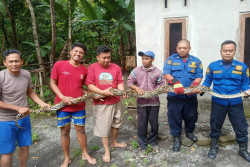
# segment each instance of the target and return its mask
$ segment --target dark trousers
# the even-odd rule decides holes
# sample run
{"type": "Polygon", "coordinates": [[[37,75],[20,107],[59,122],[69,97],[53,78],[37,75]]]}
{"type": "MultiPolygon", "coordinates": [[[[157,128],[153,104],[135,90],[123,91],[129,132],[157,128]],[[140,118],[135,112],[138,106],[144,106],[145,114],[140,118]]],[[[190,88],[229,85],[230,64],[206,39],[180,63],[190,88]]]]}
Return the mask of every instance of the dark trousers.
{"type": "Polygon", "coordinates": [[[146,149],[148,143],[153,146],[156,145],[156,141],[158,133],[158,122],[159,110],[159,106],[151,106],[139,107],[138,105],[137,110],[137,121],[138,125],[137,134],[139,145],[141,149],[146,149]],[[149,122],[151,127],[151,131],[147,139],[147,132],[148,122],[149,122]]]}
{"type": "Polygon", "coordinates": [[[221,129],[222,127],[227,114],[228,114],[229,119],[236,134],[236,139],[237,143],[243,143],[248,142],[248,133],[247,128],[248,130],[248,124],[246,119],[244,113],[243,103],[242,103],[232,106],[229,104],[228,106],[224,106],[215,102],[212,102],[212,111],[210,117],[210,124],[211,128],[210,137],[212,138],[219,139],[219,138],[221,134],[221,129]]]}
{"type": "Polygon", "coordinates": [[[167,98],[168,104],[167,102],[168,111],[167,116],[168,114],[168,120],[170,128],[170,132],[172,136],[181,136],[182,124],[183,119],[185,123],[185,128],[186,132],[193,132],[195,128],[195,123],[197,122],[198,116],[197,111],[198,103],[196,95],[190,98],[186,97],[187,98],[180,98],[172,96],[168,96],[167,98]]]}

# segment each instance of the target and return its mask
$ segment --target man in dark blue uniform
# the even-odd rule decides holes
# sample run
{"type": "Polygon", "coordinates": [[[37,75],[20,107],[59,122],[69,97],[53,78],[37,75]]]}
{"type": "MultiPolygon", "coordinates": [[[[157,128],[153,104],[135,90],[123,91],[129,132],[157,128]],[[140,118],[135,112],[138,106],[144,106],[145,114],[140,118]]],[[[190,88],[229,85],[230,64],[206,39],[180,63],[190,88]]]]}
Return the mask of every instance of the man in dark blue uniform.
{"type": "Polygon", "coordinates": [[[201,61],[197,58],[189,54],[190,49],[191,49],[189,40],[182,40],[178,42],[176,49],[177,53],[170,56],[166,61],[164,66],[163,71],[164,76],[168,83],[174,86],[175,93],[168,93],[167,99],[168,103],[167,105],[168,109],[168,120],[170,128],[170,133],[174,138],[173,151],[180,151],[181,143],[181,138],[180,138],[182,127],[182,121],[185,120],[185,125],[186,135],[189,139],[193,141],[198,141],[197,137],[193,133],[198,116],[197,111],[198,103],[196,94],[184,95],[184,87],[199,85],[203,76],[203,69],[201,61]]]}
{"type": "MultiPolygon", "coordinates": [[[[211,63],[206,71],[206,77],[203,85],[209,87],[213,81],[213,90],[214,92],[226,95],[239,93],[242,91],[246,91],[246,97],[248,97],[250,93],[249,82],[249,71],[247,67],[244,63],[237,61],[233,59],[236,51],[236,42],[228,40],[222,43],[220,52],[222,59],[211,63]]],[[[220,136],[222,127],[227,113],[231,123],[236,134],[236,140],[239,145],[239,155],[249,162],[250,162],[250,156],[247,150],[248,136],[248,124],[246,119],[244,113],[242,98],[226,99],[219,98],[212,96],[212,110],[210,120],[211,131],[210,135],[211,141],[211,147],[208,153],[208,157],[212,159],[216,158],[217,153],[218,149],[218,140],[220,136]]]]}

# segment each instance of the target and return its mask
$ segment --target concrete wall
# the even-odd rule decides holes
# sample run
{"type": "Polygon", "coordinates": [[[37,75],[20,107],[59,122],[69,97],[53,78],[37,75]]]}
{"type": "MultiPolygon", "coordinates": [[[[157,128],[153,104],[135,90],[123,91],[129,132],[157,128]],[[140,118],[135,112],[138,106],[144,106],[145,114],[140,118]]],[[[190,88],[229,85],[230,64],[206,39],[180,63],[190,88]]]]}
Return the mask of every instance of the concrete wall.
{"type": "MultiPolygon", "coordinates": [[[[211,62],[221,58],[219,53],[220,45],[224,40],[230,39],[238,43],[240,39],[240,13],[250,13],[250,0],[187,0],[188,5],[184,7],[184,0],[168,0],[168,8],[165,9],[164,0],[135,0],[135,10],[136,32],[136,42],[137,52],[142,51],[151,50],[155,52],[156,56],[155,65],[162,70],[164,64],[165,42],[165,19],[171,18],[186,17],[187,19],[187,39],[190,40],[192,48],[190,54],[199,57],[203,63],[204,71],[211,62]]],[[[137,56],[137,65],[141,66],[141,58],[137,56]]],[[[239,52],[237,52],[236,60],[239,52]]]]}

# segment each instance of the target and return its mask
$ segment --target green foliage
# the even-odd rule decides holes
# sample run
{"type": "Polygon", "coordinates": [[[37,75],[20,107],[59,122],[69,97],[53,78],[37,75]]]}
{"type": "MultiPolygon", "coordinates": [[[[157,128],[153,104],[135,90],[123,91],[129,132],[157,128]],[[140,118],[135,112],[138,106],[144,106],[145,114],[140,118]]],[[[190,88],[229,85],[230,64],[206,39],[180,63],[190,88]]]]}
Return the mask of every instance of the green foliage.
{"type": "Polygon", "coordinates": [[[79,157],[82,153],[82,151],[80,147],[74,147],[72,151],[73,153],[73,158],[79,157]]]}
{"type": "Polygon", "coordinates": [[[135,119],[131,116],[128,116],[127,119],[128,120],[132,120],[135,119]]]}
{"type": "Polygon", "coordinates": [[[152,145],[148,144],[146,150],[146,155],[149,155],[153,150],[153,149],[152,145]]]}
{"type": "Polygon", "coordinates": [[[117,167],[116,164],[113,164],[109,167],[117,167]]]}
{"type": "Polygon", "coordinates": [[[129,105],[129,98],[126,98],[124,102],[125,107],[128,107],[129,105]]]}
{"type": "Polygon", "coordinates": [[[133,149],[137,149],[139,145],[138,142],[133,139],[132,141],[132,145],[133,149]]]}
{"type": "Polygon", "coordinates": [[[180,152],[184,154],[188,154],[189,152],[189,150],[184,148],[182,148],[180,152]]]}
{"type": "Polygon", "coordinates": [[[137,165],[134,161],[131,165],[131,167],[136,167],[137,165]]]}
{"type": "Polygon", "coordinates": [[[100,158],[99,157],[98,162],[99,166],[103,165],[102,164],[102,159],[100,158]]]}
{"type": "Polygon", "coordinates": [[[125,162],[127,165],[130,161],[131,156],[128,154],[126,156],[125,162]]]}
{"type": "Polygon", "coordinates": [[[95,151],[100,149],[99,145],[97,144],[91,146],[91,150],[95,151]]]}
{"type": "Polygon", "coordinates": [[[80,0],[81,3],[83,8],[84,8],[84,13],[88,18],[89,19],[91,20],[95,20],[99,19],[97,17],[97,13],[96,13],[94,8],[91,4],[91,3],[86,0],[80,0]]]}
{"type": "Polygon", "coordinates": [[[81,167],[85,166],[86,164],[86,160],[85,162],[82,158],[79,163],[81,167]]]}
{"type": "MultiPolygon", "coordinates": [[[[43,85],[43,96],[42,100],[51,105],[54,104],[54,100],[55,96],[51,90],[47,85],[43,85]]],[[[29,98],[28,99],[28,103],[30,107],[33,110],[38,109],[41,107],[29,98]]],[[[38,113],[40,114],[48,116],[53,115],[57,114],[56,113],[56,111],[52,111],[47,113],[45,112],[38,113]]],[[[34,87],[33,89],[35,93],[37,93],[39,97],[39,90],[34,87]]],[[[32,113],[30,114],[31,118],[38,116],[37,115],[37,113],[32,113]]],[[[37,76],[31,75],[32,79],[32,82],[35,83],[35,77],[37,76]]]]}
{"type": "Polygon", "coordinates": [[[124,114],[127,115],[128,113],[127,109],[125,112],[124,110],[124,114]]]}
{"type": "Polygon", "coordinates": [[[144,158],[143,161],[146,165],[150,162],[149,161],[147,158],[144,158]]]}
{"type": "MultiPolygon", "coordinates": [[[[78,41],[86,44],[88,50],[84,57],[85,63],[91,63],[96,62],[96,50],[99,45],[106,45],[112,47],[112,62],[116,63],[120,65],[122,59],[129,55],[133,55],[135,51],[135,29],[134,0],[74,0],[70,0],[72,15],[69,17],[67,1],[65,0],[58,0],[54,2],[55,10],[55,14],[57,33],[56,51],[55,58],[57,60],[62,50],[68,39],[68,18],[70,17],[72,21],[72,42],[78,41]]],[[[25,64],[31,64],[38,63],[34,41],[32,26],[32,22],[29,9],[26,1],[20,0],[5,0],[9,10],[14,17],[15,21],[17,40],[17,48],[21,51],[25,61],[25,64]]],[[[43,0],[39,1],[31,0],[35,14],[39,41],[43,61],[48,63],[51,49],[51,31],[50,0],[43,0]]],[[[4,31],[0,31],[0,37],[4,36],[7,40],[5,43],[4,49],[13,47],[13,34],[10,19],[5,7],[0,2],[0,14],[2,17],[2,28],[4,25],[4,31]]]]}
{"type": "Polygon", "coordinates": [[[131,105],[134,105],[136,102],[136,98],[130,97],[131,98],[126,98],[123,103],[124,103],[125,107],[127,107],[131,105]]]}
{"type": "Polygon", "coordinates": [[[36,133],[38,132],[32,132],[32,141],[33,143],[40,140],[40,136],[36,133]]]}

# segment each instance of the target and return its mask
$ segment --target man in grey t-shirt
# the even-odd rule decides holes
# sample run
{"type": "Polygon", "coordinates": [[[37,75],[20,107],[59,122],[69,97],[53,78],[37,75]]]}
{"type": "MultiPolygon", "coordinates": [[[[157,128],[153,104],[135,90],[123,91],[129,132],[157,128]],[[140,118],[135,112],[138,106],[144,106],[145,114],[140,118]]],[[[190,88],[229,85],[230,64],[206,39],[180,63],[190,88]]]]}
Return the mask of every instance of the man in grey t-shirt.
{"type": "Polygon", "coordinates": [[[0,167],[7,167],[12,166],[12,157],[16,147],[16,141],[20,149],[18,155],[19,161],[19,166],[26,166],[28,158],[29,151],[29,147],[32,143],[31,136],[31,128],[30,117],[28,116],[18,122],[21,126],[25,126],[25,129],[19,129],[15,124],[14,120],[18,113],[24,114],[25,115],[30,113],[31,111],[28,107],[27,95],[36,103],[43,107],[50,107],[47,103],[43,102],[32,89],[33,85],[32,84],[31,77],[29,72],[21,69],[23,62],[20,51],[15,49],[11,49],[4,52],[4,64],[7,68],[6,70],[0,71],[0,125],[1,129],[0,138],[0,146],[1,162],[0,167]]]}

